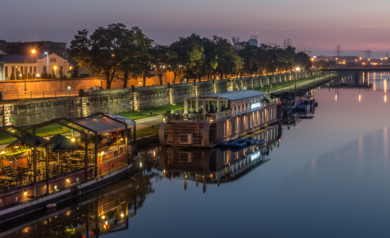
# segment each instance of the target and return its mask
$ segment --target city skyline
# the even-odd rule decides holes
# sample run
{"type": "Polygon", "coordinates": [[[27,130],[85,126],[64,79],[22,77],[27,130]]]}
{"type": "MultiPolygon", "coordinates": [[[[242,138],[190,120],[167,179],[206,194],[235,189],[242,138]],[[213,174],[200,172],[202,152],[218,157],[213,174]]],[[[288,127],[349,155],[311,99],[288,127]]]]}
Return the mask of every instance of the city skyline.
{"type": "Polygon", "coordinates": [[[281,46],[284,39],[291,39],[298,51],[311,51],[311,55],[335,55],[335,49],[338,44],[342,47],[341,55],[365,56],[363,51],[370,49],[374,58],[383,57],[386,51],[390,51],[387,42],[390,36],[389,28],[386,24],[387,17],[386,10],[390,3],[378,0],[368,3],[360,0],[355,2],[352,9],[348,0],[340,2],[332,0],[325,3],[315,2],[307,3],[303,0],[299,0],[292,3],[284,0],[257,2],[250,0],[245,0],[240,2],[219,0],[191,2],[172,0],[161,2],[151,0],[139,2],[114,0],[109,2],[105,1],[82,1],[53,2],[45,0],[37,0],[33,4],[27,1],[7,2],[8,10],[0,15],[1,28],[0,33],[5,41],[40,41],[45,40],[66,42],[68,47],[78,30],[86,29],[91,32],[99,26],[104,27],[111,23],[120,22],[124,24],[129,28],[135,26],[140,27],[147,36],[153,39],[158,43],[166,45],[193,33],[210,38],[215,35],[230,39],[234,36],[238,36],[243,41],[247,41],[251,35],[251,31],[258,32],[259,43],[276,43],[281,46]],[[357,16],[375,11],[371,17],[363,18],[357,16]],[[18,21],[9,21],[16,13],[18,17],[18,21]],[[23,8],[19,8],[22,2],[23,8]],[[295,10],[291,11],[292,6],[295,10]]]}

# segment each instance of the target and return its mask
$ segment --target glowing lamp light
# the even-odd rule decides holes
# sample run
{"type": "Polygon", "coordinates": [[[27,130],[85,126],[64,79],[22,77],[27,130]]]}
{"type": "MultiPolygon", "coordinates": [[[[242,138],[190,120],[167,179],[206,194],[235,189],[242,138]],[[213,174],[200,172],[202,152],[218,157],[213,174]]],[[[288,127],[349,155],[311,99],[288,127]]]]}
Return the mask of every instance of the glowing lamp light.
{"type": "Polygon", "coordinates": [[[34,49],[30,52],[34,54],[36,53],[36,50],[34,49]]]}
{"type": "Polygon", "coordinates": [[[122,212],[121,215],[122,219],[124,216],[124,214],[122,212]]]}
{"type": "Polygon", "coordinates": [[[141,81],[140,80],[139,85],[141,85],[141,81]]]}
{"type": "Polygon", "coordinates": [[[104,215],[100,218],[105,219],[105,216],[104,215]]]}
{"type": "Polygon", "coordinates": [[[71,142],[75,142],[75,140],[77,139],[73,138],[72,137],[71,142]]]}
{"type": "Polygon", "coordinates": [[[300,71],[300,68],[298,67],[297,66],[296,71],[300,71]]]}

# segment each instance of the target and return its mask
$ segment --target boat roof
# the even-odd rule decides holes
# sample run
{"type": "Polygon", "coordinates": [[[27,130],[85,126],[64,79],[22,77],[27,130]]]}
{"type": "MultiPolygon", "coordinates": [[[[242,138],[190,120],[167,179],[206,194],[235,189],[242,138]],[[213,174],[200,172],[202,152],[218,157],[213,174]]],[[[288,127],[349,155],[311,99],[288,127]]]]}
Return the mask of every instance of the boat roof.
{"type": "Polygon", "coordinates": [[[125,125],[116,121],[108,116],[97,116],[95,117],[78,120],[76,122],[98,133],[99,134],[103,134],[118,131],[125,130],[125,125]]]}
{"type": "Polygon", "coordinates": [[[226,92],[221,93],[198,96],[201,97],[215,97],[224,98],[233,101],[250,98],[254,97],[261,96],[265,95],[265,93],[257,91],[251,90],[240,90],[236,91],[226,92]]]}

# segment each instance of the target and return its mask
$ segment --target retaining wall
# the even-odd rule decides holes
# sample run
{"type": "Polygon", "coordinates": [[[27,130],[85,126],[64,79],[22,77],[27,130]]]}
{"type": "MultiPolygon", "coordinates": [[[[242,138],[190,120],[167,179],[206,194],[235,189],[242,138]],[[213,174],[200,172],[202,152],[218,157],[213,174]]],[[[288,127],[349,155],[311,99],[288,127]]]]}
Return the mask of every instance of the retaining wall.
{"type": "MultiPolygon", "coordinates": [[[[258,88],[262,85],[267,85],[309,76],[309,71],[304,72],[276,75],[271,75],[257,76],[233,79],[201,82],[158,86],[138,87],[115,89],[86,92],[81,92],[79,97],[64,98],[27,101],[19,101],[11,103],[4,102],[0,110],[0,121],[1,126],[8,125],[23,126],[37,124],[56,118],[65,117],[69,117],[73,118],[90,115],[97,112],[101,112],[114,114],[153,107],[171,104],[180,102],[186,97],[192,97],[198,95],[204,95],[230,91],[258,88]]],[[[318,74],[321,72],[317,71],[312,73],[318,74]]]]}

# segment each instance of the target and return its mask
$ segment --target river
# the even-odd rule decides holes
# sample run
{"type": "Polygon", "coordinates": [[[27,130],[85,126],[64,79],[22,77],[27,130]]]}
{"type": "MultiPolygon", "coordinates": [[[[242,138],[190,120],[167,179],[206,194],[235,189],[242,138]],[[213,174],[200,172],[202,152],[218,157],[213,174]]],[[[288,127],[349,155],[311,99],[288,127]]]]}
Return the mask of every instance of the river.
{"type": "Polygon", "coordinates": [[[43,212],[15,223],[12,234],[5,235],[8,227],[0,227],[0,237],[46,236],[67,237],[82,237],[84,231],[90,230],[89,237],[131,237],[383,237],[390,235],[388,223],[390,219],[390,175],[389,146],[390,106],[386,96],[390,74],[378,73],[361,76],[359,81],[355,81],[350,73],[342,73],[343,80],[314,89],[315,98],[319,104],[312,118],[296,119],[294,124],[275,126],[274,139],[267,151],[263,149],[260,157],[254,147],[240,155],[241,164],[233,170],[235,152],[227,156],[225,152],[220,152],[221,157],[215,158],[216,152],[181,150],[186,153],[175,158],[171,148],[151,147],[140,153],[140,158],[128,176],[116,184],[111,185],[98,194],[106,194],[113,205],[104,207],[103,198],[94,202],[90,201],[78,206],[70,202],[58,208],[58,214],[43,212]],[[93,215],[108,209],[107,218],[93,215]],[[53,224],[50,228],[39,230],[36,226],[53,224]],[[131,188],[123,189],[124,184],[132,184],[131,188]],[[36,221],[28,226],[26,219],[36,221]],[[68,213],[71,218],[61,218],[68,213]],[[88,220],[97,225],[87,225],[88,220]],[[203,179],[203,175],[215,178],[203,179]],[[340,83],[348,85],[340,87],[340,83]],[[78,215],[70,216],[80,211],[78,215]]]}

